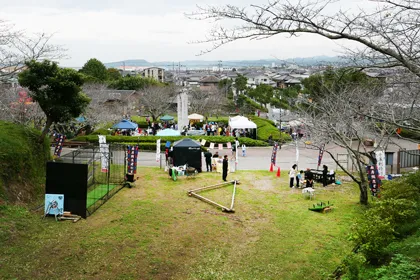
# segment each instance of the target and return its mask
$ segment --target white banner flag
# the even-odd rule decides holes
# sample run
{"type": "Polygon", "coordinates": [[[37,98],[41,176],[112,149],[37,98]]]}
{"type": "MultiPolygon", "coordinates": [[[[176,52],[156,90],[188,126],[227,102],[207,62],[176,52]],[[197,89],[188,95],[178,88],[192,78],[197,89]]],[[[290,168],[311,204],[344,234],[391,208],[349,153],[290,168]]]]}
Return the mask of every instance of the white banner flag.
{"type": "Polygon", "coordinates": [[[98,135],[99,139],[99,144],[106,144],[106,136],[100,135],[98,135]]]}
{"type": "Polygon", "coordinates": [[[210,143],[209,149],[214,149],[214,145],[216,145],[214,143],[210,143]]]}
{"type": "Polygon", "coordinates": [[[98,135],[99,141],[100,150],[101,162],[101,172],[107,173],[108,172],[109,158],[109,146],[110,145],[106,144],[106,136],[100,135],[98,135]]]}
{"type": "Polygon", "coordinates": [[[107,173],[108,172],[109,162],[109,144],[107,144],[101,143],[100,145],[101,163],[101,172],[107,173]]]}
{"type": "Polygon", "coordinates": [[[205,146],[206,142],[206,140],[204,139],[201,140],[201,145],[204,146],[205,146]]]}
{"type": "Polygon", "coordinates": [[[375,151],[375,157],[377,161],[377,163],[378,175],[384,177],[386,176],[386,167],[385,156],[385,152],[383,151],[375,151]]]}
{"type": "Polygon", "coordinates": [[[161,149],[160,145],[161,143],[161,139],[158,139],[156,143],[156,161],[159,162],[160,162],[160,157],[161,149]]]}

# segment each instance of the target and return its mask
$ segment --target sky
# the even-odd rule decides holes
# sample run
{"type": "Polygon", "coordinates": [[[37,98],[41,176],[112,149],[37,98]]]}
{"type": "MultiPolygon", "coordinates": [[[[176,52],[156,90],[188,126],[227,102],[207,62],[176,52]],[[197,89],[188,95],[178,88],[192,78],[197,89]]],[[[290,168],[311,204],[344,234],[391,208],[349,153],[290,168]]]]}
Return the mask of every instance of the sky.
{"type": "MultiPolygon", "coordinates": [[[[150,62],[163,61],[204,60],[239,60],[305,57],[324,55],[331,56],[339,55],[342,51],[342,45],[347,43],[339,43],[314,35],[303,35],[296,38],[290,38],[285,35],[280,35],[264,40],[242,40],[224,46],[210,53],[198,56],[202,50],[206,49],[210,45],[195,44],[194,41],[205,39],[206,34],[211,30],[213,23],[206,21],[197,21],[186,18],[185,13],[196,11],[196,5],[208,5],[209,1],[203,0],[147,0],[19,0],[0,0],[0,18],[14,24],[15,28],[30,33],[43,33],[54,34],[51,40],[53,44],[61,45],[67,49],[67,59],[60,61],[61,66],[80,67],[89,59],[94,57],[104,62],[112,62],[130,59],[144,59],[150,62]]],[[[266,4],[267,0],[212,0],[210,5],[219,5],[228,4],[246,6],[252,4],[266,4]]],[[[344,5],[355,7],[366,4],[367,0],[347,0],[344,5]]]]}

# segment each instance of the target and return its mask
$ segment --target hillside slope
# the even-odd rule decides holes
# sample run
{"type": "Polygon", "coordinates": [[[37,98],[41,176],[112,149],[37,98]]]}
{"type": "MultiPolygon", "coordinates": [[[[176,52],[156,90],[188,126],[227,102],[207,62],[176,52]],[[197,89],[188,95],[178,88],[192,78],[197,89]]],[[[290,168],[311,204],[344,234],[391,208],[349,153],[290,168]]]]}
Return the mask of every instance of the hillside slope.
{"type": "Polygon", "coordinates": [[[31,202],[43,193],[43,187],[45,180],[45,162],[50,159],[50,154],[49,141],[47,137],[42,145],[37,142],[40,132],[21,125],[0,121],[0,203],[5,201],[12,202],[31,202]]]}

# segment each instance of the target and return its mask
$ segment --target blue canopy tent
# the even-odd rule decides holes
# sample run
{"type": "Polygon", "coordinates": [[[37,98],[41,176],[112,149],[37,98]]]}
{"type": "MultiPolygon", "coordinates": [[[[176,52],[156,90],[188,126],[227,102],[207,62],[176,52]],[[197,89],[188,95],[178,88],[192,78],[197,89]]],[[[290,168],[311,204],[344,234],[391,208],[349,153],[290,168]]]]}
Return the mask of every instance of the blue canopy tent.
{"type": "Polygon", "coordinates": [[[122,120],[122,121],[118,123],[113,126],[114,129],[137,129],[138,127],[139,126],[135,123],[131,122],[128,120],[122,120]]]}
{"type": "Polygon", "coordinates": [[[157,132],[156,136],[179,136],[181,135],[179,131],[171,129],[165,129],[163,130],[162,130],[158,132],[157,132]]]}
{"type": "Polygon", "coordinates": [[[159,119],[162,121],[170,121],[174,119],[174,117],[167,115],[164,116],[159,119]]]}

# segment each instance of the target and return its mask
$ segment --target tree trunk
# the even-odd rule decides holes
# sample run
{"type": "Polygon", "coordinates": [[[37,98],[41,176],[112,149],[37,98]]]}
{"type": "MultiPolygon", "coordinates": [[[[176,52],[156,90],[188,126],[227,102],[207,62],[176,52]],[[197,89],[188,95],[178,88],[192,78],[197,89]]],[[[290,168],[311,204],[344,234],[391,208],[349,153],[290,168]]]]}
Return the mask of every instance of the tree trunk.
{"type": "Polygon", "coordinates": [[[51,126],[53,122],[51,118],[47,117],[47,121],[45,126],[43,130],[39,139],[39,143],[43,143],[46,135],[47,135],[48,132],[50,127],[51,126]]]}
{"type": "Polygon", "coordinates": [[[368,187],[367,182],[362,182],[359,184],[360,194],[360,203],[363,205],[367,205],[368,203],[368,193],[367,189],[368,187]]]}

